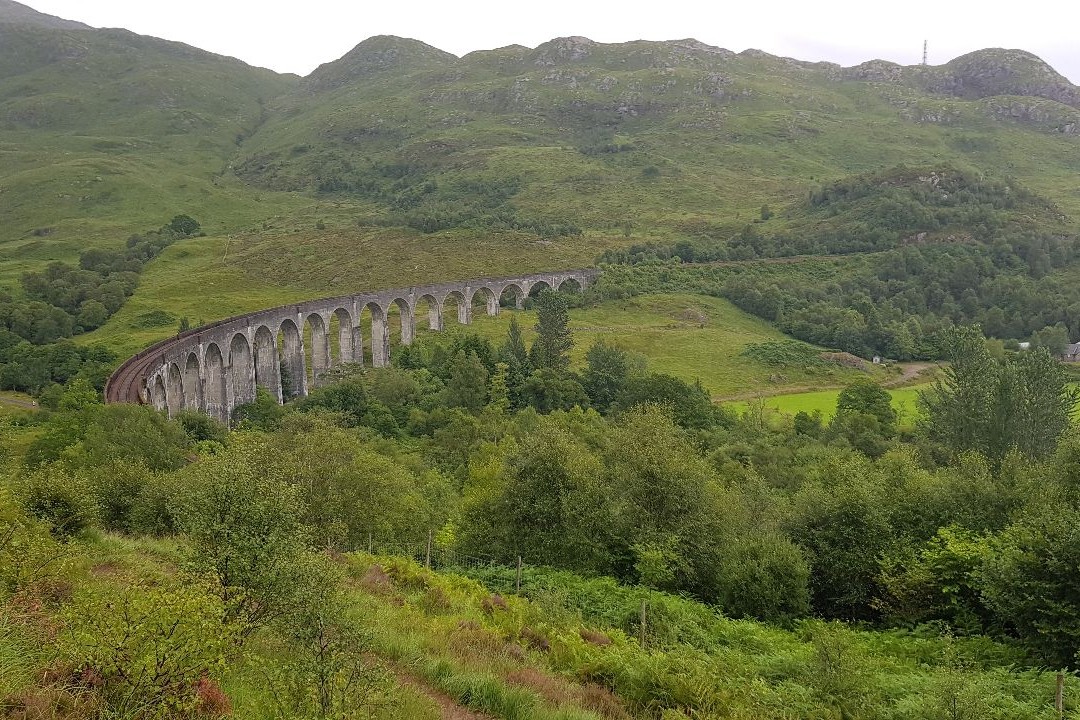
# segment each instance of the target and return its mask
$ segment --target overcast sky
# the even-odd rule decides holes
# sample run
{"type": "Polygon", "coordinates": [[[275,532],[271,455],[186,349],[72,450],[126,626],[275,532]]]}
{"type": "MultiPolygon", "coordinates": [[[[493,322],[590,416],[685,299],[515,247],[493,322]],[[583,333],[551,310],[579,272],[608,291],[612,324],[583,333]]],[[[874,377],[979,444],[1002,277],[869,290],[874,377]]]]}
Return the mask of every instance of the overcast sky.
{"type": "Polygon", "coordinates": [[[278,71],[305,75],[320,64],[337,58],[371,35],[390,34],[415,38],[457,55],[513,44],[533,47],[555,37],[579,34],[600,42],[692,38],[736,51],[753,48],[806,60],[831,60],[848,66],[877,57],[905,64],[920,63],[924,38],[929,42],[929,63],[941,64],[960,54],[987,47],[1021,48],[1036,53],[1075,83],[1080,83],[1080,2],[1065,0],[1007,4],[991,0],[912,0],[888,3],[872,0],[726,1],[696,2],[686,0],[640,3],[635,0],[549,0],[524,4],[505,0],[298,0],[290,3],[277,0],[22,0],[40,11],[100,27],[124,27],[136,32],[180,41],[278,71]]]}

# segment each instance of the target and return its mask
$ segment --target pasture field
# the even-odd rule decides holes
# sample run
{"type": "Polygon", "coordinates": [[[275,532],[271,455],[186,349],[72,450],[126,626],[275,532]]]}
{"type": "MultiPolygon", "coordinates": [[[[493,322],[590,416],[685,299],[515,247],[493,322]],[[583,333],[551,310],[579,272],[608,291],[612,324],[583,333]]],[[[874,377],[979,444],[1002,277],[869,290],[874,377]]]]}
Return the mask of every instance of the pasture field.
{"type": "MultiPolygon", "coordinates": [[[[842,389],[830,389],[826,390],[780,394],[762,398],[764,407],[787,415],[794,415],[800,412],[812,413],[820,412],[824,420],[830,420],[835,415],[837,398],[842,389]]],[[[905,387],[888,389],[892,399],[892,404],[898,415],[900,425],[910,425],[918,416],[918,394],[930,387],[930,382],[905,387]]],[[[753,401],[736,401],[729,404],[741,412],[747,410],[753,401]]]]}
{"type": "MultiPolygon", "coordinates": [[[[570,316],[575,345],[571,354],[575,367],[584,367],[586,353],[594,342],[602,340],[619,346],[646,362],[648,370],[670,374],[690,382],[698,380],[714,398],[755,390],[778,391],[810,385],[844,385],[866,374],[861,371],[841,366],[775,368],[741,355],[747,344],[781,340],[787,337],[771,325],[740,310],[724,299],[687,294],[637,296],[632,298],[605,302],[593,307],[570,309],[570,316]]],[[[458,326],[453,312],[445,317],[447,333],[475,332],[499,344],[505,337],[512,316],[516,315],[528,345],[534,336],[535,312],[504,309],[497,318],[475,313],[471,326],[458,326]]],[[[424,338],[435,334],[420,329],[419,337],[424,338]]]]}

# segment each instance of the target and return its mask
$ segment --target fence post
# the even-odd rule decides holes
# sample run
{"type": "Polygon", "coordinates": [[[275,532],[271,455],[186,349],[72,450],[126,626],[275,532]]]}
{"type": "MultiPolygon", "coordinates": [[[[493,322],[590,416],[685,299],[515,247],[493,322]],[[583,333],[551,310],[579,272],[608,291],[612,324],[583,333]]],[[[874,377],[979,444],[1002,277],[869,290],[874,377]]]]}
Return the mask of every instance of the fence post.
{"type": "Polygon", "coordinates": [[[1056,679],[1055,710],[1056,709],[1058,713],[1059,720],[1063,720],[1064,716],[1064,705],[1063,701],[1064,683],[1064,673],[1058,671],[1056,679]]]}
{"type": "Polygon", "coordinates": [[[373,555],[373,543],[372,534],[369,530],[368,535],[368,553],[373,555]]]}
{"type": "Polygon", "coordinates": [[[640,644],[645,648],[646,640],[646,600],[642,598],[640,612],[640,644]]]}
{"type": "Polygon", "coordinates": [[[431,560],[432,538],[432,532],[429,528],[427,541],[426,552],[425,566],[429,569],[431,568],[431,560]]]}
{"type": "Polygon", "coordinates": [[[521,580],[522,574],[522,559],[520,554],[517,559],[516,580],[516,594],[520,595],[521,580]]]}

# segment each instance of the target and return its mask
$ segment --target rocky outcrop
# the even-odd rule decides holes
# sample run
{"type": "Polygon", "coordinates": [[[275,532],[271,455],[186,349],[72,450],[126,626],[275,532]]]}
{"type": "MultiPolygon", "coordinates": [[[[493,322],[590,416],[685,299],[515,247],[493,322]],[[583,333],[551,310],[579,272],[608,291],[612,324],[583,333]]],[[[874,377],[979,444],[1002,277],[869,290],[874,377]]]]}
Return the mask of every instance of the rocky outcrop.
{"type": "Polygon", "coordinates": [[[1019,96],[1045,99],[1080,109],[1080,90],[1038,57],[1026,51],[1007,49],[986,49],[963,55],[941,66],[903,66],[883,60],[873,60],[843,70],[842,77],[848,80],[905,85],[928,93],[969,100],[976,100],[999,96],[1019,96]]]}
{"type": "Polygon", "coordinates": [[[385,74],[398,74],[416,71],[441,71],[455,66],[460,60],[456,56],[419,41],[393,36],[375,36],[362,42],[338,60],[320,66],[302,81],[309,91],[323,91],[332,90],[359,81],[385,74]]]}

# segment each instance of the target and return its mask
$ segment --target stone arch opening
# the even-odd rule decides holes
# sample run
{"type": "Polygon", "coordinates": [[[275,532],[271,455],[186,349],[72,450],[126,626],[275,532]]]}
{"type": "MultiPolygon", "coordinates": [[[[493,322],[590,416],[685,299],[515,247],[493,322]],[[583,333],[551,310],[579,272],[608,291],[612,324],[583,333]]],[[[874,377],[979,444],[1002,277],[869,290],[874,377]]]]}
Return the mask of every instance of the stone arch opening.
{"type": "Polygon", "coordinates": [[[183,373],[183,385],[184,409],[198,411],[204,407],[202,385],[200,375],[200,364],[198,356],[195,352],[190,352],[186,361],[183,373]]]}
{"type": "Polygon", "coordinates": [[[558,283],[557,292],[564,293],[581,294],[583,291],[583,287],[580,281],[573,277],[565,277],[558,283]]]}
{"type": "Polygon", "coordinates": [[[510,283],[501,289],[499,299],[499,303],[501,307],[518,309],[522,309],[526,295],[520,286],[515,283],[510,283]]]}
{"type": "Polygon", "coordinates": [[[179,366],[175,363],[171,363],[167,368],[166,403],[169,417],[175,417],[178,412],[184,407],[184,397],[182,373],[179,366]]]}
{"type": "Polygon", "coordinates": [[[246,337],[243,333],[236,333],[230,342],[229,350],[228,385],[227,391],[231,393],[230,411],[240,405],[252,402],[255,396],[255,377],[254,364],[250,346],[246,337]]]}
{"type": "Polygon", "coordinates": [[[530,285],[528,293],[528,298],[536,298],[539,294],[545,290],[553,290],[551,284],[544,280],[537,280],[530,285]]]}
{"type": "Polygon", "coordinates": [[[386,318],[382,308],[378,303],[372,301],[367,303],[361,308],[359,321],[360,335],[368,339],[367,343],[363,345],[359,356],[361,363],[369,367],[381,367],[385,365],[388,357],[388,339],[386,318]]]}
{"type": "Polygon", "coordinates": [[[452,306],[455,310],[454,314],[459,324],[466,325],[471,323],[471,306],[461,291],[454,290],[447,293],[444,297],[443,302],[444,312],[449,314],[449,310],[452,306]]]}
{"type": "Polygon", "coordinates": [[[387,365],[390,359],[389,350],[389,344],[411,345],[415,337],[415,320],[412,307],[404,298],[395,298],[386,310],[387,324],[389,331],[390,343],[388,344],[387,365]]]}
{"type": "Polygon", "coordinates": [[[306,376],[303,337],[300,330],[294,321],[287,318],[281,322],[278,335],[279,341],[278,350],[279,364],[281,380],[281,400],[286,401],[295,397],[302,397],[306,395],[306,376]]]}
{"type": "Polygon", "coordinates": [[[441,304],[432,294],[426,294],[416,299],[414,310],[414,316],[417,318],[422,318],[426,315],[427,319],[426,324],[422,322],[418,323],[416,328],[418,337],[422,332],[422,328],[432,332],[438,332],[444,330],[443,315],[443,309],[441,304]]]}
{"type": "Polygon", "coordinates": [[[318,313],[312,313],[306,319],[304,325],[304,340],[305,344],[308,387],[316,387],[323,382],[331,364],[330,334],[326,323],[318,313]]]}
{"type": "Polygon", "coordinates": [[[357,351],[360,346],[357,327],[353,323],[352,314],[344,308],[338,308],[330,315],[330,326],[328,330],[331,346],[331,364],[335,365],[362,362],[362,354],[359,358],[357,351]]]}
{"type": "Polygon", "coordinates": [[[282,381],[276,339],[269,327],[262,325],[256,330],[254,338],[254,362],[255,384],[267,390],[271,396],[280,402],[282,397],[282,381]]]}
{"type": "Polygon", "coordinates": [[[580,281],[573,277],[568,277],[561,280],[557,283],[556,291],[566,302],[568,306],[574,308],[583,307],[584,303],[583,287],[580,281]]]}
{"type": "Polygon", "coordinates": [[[150,399],[151,403],[156,410],[161,411],[167,409],[166,391],[165,384],[160,373],[154,377],[154,379],[151,385],[150,392],[150,399]]]}
{"type": "Polygon", "coordinates": [[[221,422],[227,422],[228,418],[224,365],[223,357],[219,348],[216,343],[210,343],[206,348],[203,365],[205,378],[203,391],[205,412],[221,422]]]}
{"type": "Polygon", "coordinates": [[[474,289],[470,298],[472,310],[483,312],[489,316],[497,316],[499,312],[499,299],[491,289],[485,286],[481,286],[474,289]]]}

